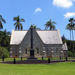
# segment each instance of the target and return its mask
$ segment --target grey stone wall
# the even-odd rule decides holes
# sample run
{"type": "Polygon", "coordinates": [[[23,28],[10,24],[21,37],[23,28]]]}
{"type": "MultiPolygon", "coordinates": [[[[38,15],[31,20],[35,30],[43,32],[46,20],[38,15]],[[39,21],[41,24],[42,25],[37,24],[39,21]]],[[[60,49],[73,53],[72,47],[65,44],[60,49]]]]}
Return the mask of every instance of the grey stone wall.
{"type": "MultiPolygon", "coordinates": [[[[62,46],[62,44],[44,44],[40,38],[39,37],[38,35],[34,30],[33,35],[34,33],[33,38],[33,46],[35,58],[36,56],[38,58],[39,57],[43,57],[41,56],[45,57],[49,56],[56,57],[60,57],[60,55],[63,56],[63,53],[61,48],[62,46]],[[39,49],[39,53],[37,55],[37,47],[39,49]]],[[[11,45],[10,48],[10,57],[15,57],[13,56],[22,57],[27,57],[27,59],[30,55],[31,43],[31,38],[30,31],[28,31],[26,35],[23,39],[19,45],[11,45]],[[26,48],[27,50],[27,55],[26,52],[26,48]]]]}
{"type": "Polygon", "coordinates": [[[17,45],[11,45],[10,48],[10,57],[16,57],[14,56],[18,57],[19,55],[18,51],[19,53],[19,46],[17,45]]]}

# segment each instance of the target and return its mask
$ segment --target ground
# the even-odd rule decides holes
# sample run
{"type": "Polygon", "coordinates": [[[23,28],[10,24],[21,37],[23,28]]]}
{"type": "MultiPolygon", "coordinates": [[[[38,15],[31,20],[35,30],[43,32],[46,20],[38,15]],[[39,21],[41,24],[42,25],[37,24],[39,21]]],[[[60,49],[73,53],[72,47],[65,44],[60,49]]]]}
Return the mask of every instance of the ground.
{"type": "Polygon", "coordinates": [[[75,62],[61,62],[61,63],[47,64],[14,64],[16,65],[12,64],[0,64],[0,75],[75,75],[75,62]]]}
{"type": "MultiPolygon", "coordinates": [[[[55,62],[55,60],[59,60],[60,61],[59,58],[53,58],[51,59],[51,63],[46,62],[48,61],[48,58],[44,58],[44,61],[47,63],[40,64],[19,64],[19,62],[24,62],[23,63],[26,61],[26,58],[22,58],[24,59],[21,61],[21,58],[16,58],[16,60],[18,64],[15,64],[11,63],[13,64],[5,63],[9,61],[12,62],[13,62],[13,59],[15,58],[7,58],[3,61],[5,62],[3,64],[2,59],[0,59],[0,75],[75,75],[75,62],[70,61],[70,59],[71,58],[68,59],[69,61],[65,61],[65,59],[63,60],[64,62],[55,62]]],[[[41,60],[41,58],[38,59],[41,60]]],[[[71,60],[75,60],[73,59],[71,59],[71,60]]],[[[28,62],[32,63],[29,61],[28,61],[28,62]]]]}

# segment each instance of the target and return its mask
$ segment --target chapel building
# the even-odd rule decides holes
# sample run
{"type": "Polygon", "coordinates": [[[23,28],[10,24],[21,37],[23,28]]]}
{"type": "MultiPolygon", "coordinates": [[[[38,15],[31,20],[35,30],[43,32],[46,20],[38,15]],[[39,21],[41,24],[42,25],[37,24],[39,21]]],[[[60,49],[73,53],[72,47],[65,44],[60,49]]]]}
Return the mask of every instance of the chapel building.
{"type": "MultiPolygon", "coordinates": [[[[43,56],[44,57],[61,57],[59,56],[66,57],[68,55],[67,52],[68,51],[66,43],[64,44],[62,43],[61,34],[60,36],[60,31],[58,30],[35,30],[33,27],[33,42],[34,56],[37,58],[39,58],[43,56]]],[[[21,57],[25,57],[28,58],[30,56],[31,42],[31,28],[30,26],[29,30],[12,30],[11,38],[10,43],[10,57],[19,57],[17,58],[21,57]]]]}

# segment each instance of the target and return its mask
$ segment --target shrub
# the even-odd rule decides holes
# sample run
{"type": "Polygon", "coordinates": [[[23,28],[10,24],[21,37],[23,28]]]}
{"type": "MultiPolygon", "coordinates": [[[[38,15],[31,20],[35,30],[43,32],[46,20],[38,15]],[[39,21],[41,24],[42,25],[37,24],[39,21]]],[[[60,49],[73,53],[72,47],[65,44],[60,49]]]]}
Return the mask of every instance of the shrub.
{"type": "Polygon", "coordinates": [[[71,56],[72,58],[73,54],[71,51],[70,51],[68,51],[68,56],[71,56]]]}
{"type": "Polygon", "coordinates": [[[7,49],[3,47],[0,47],[0,57],[3,57],[3,54],[5,58],[9,57],[9,53],[7,49]]]}

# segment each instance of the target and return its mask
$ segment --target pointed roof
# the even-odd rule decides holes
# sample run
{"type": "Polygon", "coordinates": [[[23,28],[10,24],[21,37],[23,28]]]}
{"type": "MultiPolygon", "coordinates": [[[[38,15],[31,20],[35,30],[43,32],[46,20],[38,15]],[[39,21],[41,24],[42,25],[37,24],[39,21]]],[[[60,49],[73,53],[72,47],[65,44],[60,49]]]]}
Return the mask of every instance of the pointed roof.
{"type": "Polygon", "coordinates": [[[62,46],[63,50],[68,50],[67,45],[65,42],[62,46]]]}
{"type": "MultiPolygon", "coordinates": [[[[62,42],[59,30],[35,30],[35,32],[39,35],[36,35],[40,37],[40,39],[44,42],[42,43],[49,44],[62,44],[62,42]]],[[[10,45],[15,44],[17,45],[20,44],[26,35],[28,31],[29,30],[12,30],[11,40],[10,41],[10,45]]]]}
{"type": "Polygon", "coordinates": [[[48,44],[62,44],[61,36],[60,35],[59,30],[40,30],[36,31],[41,39],[42,39],[43,43],[48,44]]]}

